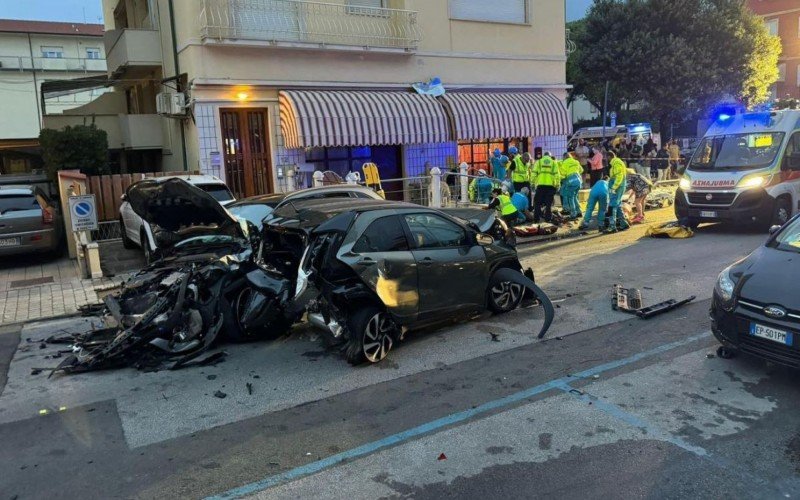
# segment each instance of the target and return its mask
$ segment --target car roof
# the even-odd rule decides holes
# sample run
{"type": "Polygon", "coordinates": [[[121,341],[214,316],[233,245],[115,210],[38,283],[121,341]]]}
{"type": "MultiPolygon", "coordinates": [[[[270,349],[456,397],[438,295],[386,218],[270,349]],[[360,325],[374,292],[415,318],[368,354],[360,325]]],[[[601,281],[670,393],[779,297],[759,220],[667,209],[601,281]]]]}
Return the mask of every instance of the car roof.
{"type": "Polygon", "coordinates": [[[287,197],[285,193],[272,193],[274,194],[259,195],[238,200],[227,207],[230,208],[246,205],[265,204],[277,204],[287,197]]]}
{"type": "Polygon", "coordinates": [[[35,187],[30,185],[6,185],[4,186],[0,186],[0,195],[30,195],[35,191],[35,187]]]}
{"type": "Polygon", "coordinates": [[[337,198],[329,199],[288,200],[288,202],[272,213],[266,223],[274,226],[293,227],[303,229],[312,229],[334,216],[347,212],[361,213],[378,210],[412,210],[422,212],[430,212],[435,210],[426,207],[409,203],[383,200],[337,198]]]}
{"type": "Polygon", "coordinates": [[[146,177],[143,179],[151,180],[157,182],[163,182],[169,179],[178,178],[195,185],[200,184],[214,184],[225,185],[225,183],[218,177],[211,175],[184,175],[176,174],[178,175],[173,175],[154,177],[146,177]]]}
{"type": "Polygon", "coordinates": [[[364,186],[353,184],[337,184],[333,185],[323,186],[317,187],[313,187],[286,194],[286,199],[292,199],[312,195],[319,193],[334,192],[361,192],[376,195],[375,191],[370,188],[364,186]]]}

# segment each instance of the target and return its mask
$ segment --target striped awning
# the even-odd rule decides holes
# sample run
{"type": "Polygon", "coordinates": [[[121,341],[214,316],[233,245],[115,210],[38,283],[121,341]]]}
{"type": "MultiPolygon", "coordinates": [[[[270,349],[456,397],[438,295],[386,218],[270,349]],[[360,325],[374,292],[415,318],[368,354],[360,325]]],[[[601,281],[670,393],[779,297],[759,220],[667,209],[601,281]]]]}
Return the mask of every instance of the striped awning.
{"type": "Polygon", "coordinates": [[[381,145],[447,142],[450,138],[450,129],[445,110],[434,97],[407,92],[374,91],[280,91],[279,96],[281,128],[286,147],[291,149],[309,147],[381,145]]]}
{"type": "Polygon", "coordinates": [[[445,105],[451,118],[456,140],[478,140],[504,138],[567,135],[572,131],[571,120],[565,104],[560,98],[550,92],[513,92],[495,93],[449,92],[440,98],[445,105]]]}

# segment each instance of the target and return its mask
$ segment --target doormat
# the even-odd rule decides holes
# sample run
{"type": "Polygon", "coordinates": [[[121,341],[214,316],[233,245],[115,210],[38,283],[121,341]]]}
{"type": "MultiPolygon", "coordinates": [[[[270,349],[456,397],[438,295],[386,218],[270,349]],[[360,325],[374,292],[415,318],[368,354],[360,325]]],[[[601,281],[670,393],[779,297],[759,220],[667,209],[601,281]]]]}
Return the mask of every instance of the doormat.
{"type": "Polygon", "coordinates": [[[36,278],[21,280],[13,281],[9,284],[11,289],[35,286],[47,284],[54,283],[54,279],[51,275],[46,277],[36,278]]]}

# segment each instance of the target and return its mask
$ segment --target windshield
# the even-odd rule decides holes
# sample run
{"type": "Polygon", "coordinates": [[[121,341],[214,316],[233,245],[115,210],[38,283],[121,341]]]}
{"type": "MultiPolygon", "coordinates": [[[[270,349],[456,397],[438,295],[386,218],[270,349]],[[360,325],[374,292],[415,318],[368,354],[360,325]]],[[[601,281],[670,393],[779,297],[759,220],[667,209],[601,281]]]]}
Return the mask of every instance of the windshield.
{"type": "Polygon", "coordinates": [[[743,170],[761,168],[768,166],[774,161],[780,148],[785,134],[781,132],[753,132],[753,133],[706,137],[700,142],[695,151],[689,166],[690,170],[743,170]]]}
{"type": "Polygon", "coordinates": [[[209,194],[218,201],[221,202],[228,201],[234,199],[233,195],[232,195],[227,186],[218,184],[202,184],[197,186],[209,194]]]}
{"type": "Polygon", "coordinates": [[[239,205],[234,207],[230,207],[229,210],[231,214],[238,218],[242,218],[248,221],[260,229],[262,228],[262,221],[273,211],[273,207],[265,204],[247,204],[245,205],[239,205]]]}
{"type": "Polygon", "coordinates": [[[796,219],[779,233],[775,239],[768,246],[780,250],[800,253],[800,219],[796,219]]]}
{"type": "Polygon", "coordinates": [[[19,211],[32,210],[41,208],[34,195],[32,194],[15,194],[13,195],[6,195],[0,196],[0,215],[4,214],[8,212],[19,211]]]}

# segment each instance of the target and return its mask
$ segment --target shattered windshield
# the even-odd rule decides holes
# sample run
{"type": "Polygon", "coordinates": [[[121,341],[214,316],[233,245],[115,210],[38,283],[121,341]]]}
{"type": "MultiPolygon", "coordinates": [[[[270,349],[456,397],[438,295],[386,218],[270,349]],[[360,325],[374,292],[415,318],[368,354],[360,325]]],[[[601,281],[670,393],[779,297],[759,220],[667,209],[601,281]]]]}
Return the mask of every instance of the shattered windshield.
{"type": "Polygon", "coordinates": [[[781,132],[754,132],[745,134],[736,134],[704,137],[698,146],[692,158],[689,169],[694,170],[742,170],[762,168],[771,164],[776,158],[785,134],[781,132]]]}

